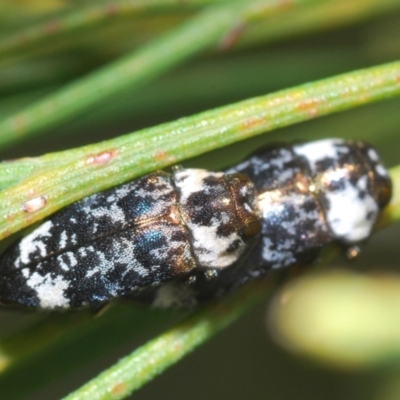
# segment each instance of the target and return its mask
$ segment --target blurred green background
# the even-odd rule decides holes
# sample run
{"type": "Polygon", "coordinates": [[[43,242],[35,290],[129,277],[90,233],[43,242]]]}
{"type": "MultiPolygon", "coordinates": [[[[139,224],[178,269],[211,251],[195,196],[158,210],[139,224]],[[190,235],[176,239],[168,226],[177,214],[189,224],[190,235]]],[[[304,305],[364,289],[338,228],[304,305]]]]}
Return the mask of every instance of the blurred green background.
{"type": "MultiPolygon", "coordinates": [[[[261,19],[240,33],[237,43],[227,48],[215,46],[157,78],[136,88],[130,87],[57,125],[53,126],[2,151],[1,158],[8,159],[38,155],[92,143],[223,105],[346,72],[397,60],[400,54],[400,2],[388,2],[386,9],[369,0],[364,5],[372,4],[367,13],[359,1],[318,2],[289,10],[265,20],[261,19]]],[[[292,353],[271,340],[271,329],[277,336],[279,322],[267,316],[268,304],[274,303],[274,316],[278,313],[283,282],[277,289],[276,299],[258,307],[132,396],[136,399],[257,399],[355,399],[388,400],[400,398],[399,362],[369,362],[353,367],[332,363],[323,355],[317,357],[292,346],[292,353]]],[[[111,2],[35,1],[2,1],[0,7],[0,115],[4,118],[86,74],[108,63],[186,20],[207,3],[192,6],[191,2],[140,13],[116,12],[111,2]],[[17,45],[9,40],[43,23],[51,34],[56,27],[50,23],[55,18],[98,3],[109,7],[109,17],[97,20],[93,17],[78,28],[17,45]]],[[[115,331],[126,330],[112,347],[101,351],[103,335],[114,335],[113,326],[96,328],[77,340],[64,337],[48,348],[24,359],[0,376],[0,399],[54,399],[64,396],[181,317],[180,312],[170,312],[161,317],[156,312],[139,309],[140,318],[147,320],[155,314],[159,321],[136,334],[132,325],[115,327],[115,331]],[[69,357],[82,359],[81,366],[68,371],[69,357]]],[[[372,142],[378,149],[386,165],[393,166],[399,163],[400,98],[295,125],[188,160],[184,165],[213,169],[219,169],[235,163],[259,146],[272,141],[306,140],[327,137],[361,138],[372,142]]],[[[350,263],[341,256],[324,264],[324,269],[344,268],[371,276],[398,270],[399,261],[398,240],[400,228],[393,226],[373,236],[356,261],[350,263]]],[[[0,337],[9,337],[24,330],[29,338],[29,325],[46,318],[41,315],[2,311],[0,315],[0,337]]],[[[332,279],[331,274],[318,275],[323,283],[332,279]]],[[[393,303],[394,308],[400,308],[400,303],[393,303]]],[[[123,318],[115,323],[122,324],[123,318]]]]}

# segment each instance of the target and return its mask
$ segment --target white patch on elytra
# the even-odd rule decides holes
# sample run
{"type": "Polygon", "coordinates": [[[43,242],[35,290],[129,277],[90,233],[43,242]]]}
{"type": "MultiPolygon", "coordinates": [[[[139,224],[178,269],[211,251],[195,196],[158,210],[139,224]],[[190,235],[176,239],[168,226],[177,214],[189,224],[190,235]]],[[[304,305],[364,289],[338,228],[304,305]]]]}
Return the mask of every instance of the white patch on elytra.
{"type": "Polygon", "coordinates": [[[287,166],[294,160],[294,156],[290,150],[282,148],[271,157],[268,158],[261,155],[255,155],[249,160],[227,170],[227,173],[244,172],[249,169],[253,176],[257,177],[261,174],[265,174],[269,172],[273,173],[273,177],[277,184],[284,184],[295,176],[299,171],[297,167],[293,168],[293,165],[287,166]]]}
{"type": "Polygon", "coordinates": [[[121,208],[116,204],[115,203],[108,207],[104,207],[92,208],[88,206],[83,207],[82,210],[83,211],[88,215],[89,215],[94,218],[108,217],[114,223],[118,222],[125,223],[125,214],[121,208]]]}
{"type": "Polygon", "coordinates": [[[66,231],[65,230],[63,231],[62,232],[60,236],[59,247],[60,249],[64,249],[66,247],[67,243],[67,239],[68,239],[66,231]]]}
{"type": "Polygon", "coordinates": [[[210,226],[194,225],[190,226],[193,239],[193,246],[194,252],[201,266],[209,268],[223,268],[228,266],[235,262],[243,251],[244,249],[244,244],[237,233],[233,233],[226,237],[221,237],[217,234],[217,230],[220,224],[214,224],[210,226]],[[236,250],[228,253],[227,250],[231,244],[239,239],[241,243],[236,250]]]}
{"type": "Polygon", "coordinates": [[[350,150],[346,147],[342,147],[338,146],[344,143],[344,141],[339,139],[326,139],[299,145],[293,146],[293,150],[296,155],[305,157],[307,159],[312,170],[315,172],[316,168],[316,164],[323,159],[328,158],[337,159],[340,154],[346,153],[350,150]]]}
{"type": "Polygon", "coordinates": [[[362,240],[369,236],[379,210],[378,206],[373,198],[365,191],[367,187],[367,176],[363,176],[359,180],[356,187],[351,184],[348,180],[343,180],[344,185],[343,189],[334,191],[326,192],[325,195],[329,202],[329,205],[326,210],[326,219],[332,231],[336,237],[350,242],[354,242],[362,240]],[[360,199],[360,190],[365,193],[364,197],[360,199]]]}
{"type": "Polygon", "coordinates": [[[57,261],[61,269],[65,271],[69,271],[71,267],[75,267],[78,263],[78,262],[73,252],[69,251],[69,252],[64,253],[57,256],[57,261]]]}
{"type": "Polygon", "coordinates": [[[69,266],[65,263],[63,259],[63,255],[61,255],[57,256],[57,262],[61,269],[65,271],[69,271],[69,266]]]}
{"type": "Polygon", "coordinates": [[[30,271],[29,268],[23,268],[21,271],[22,274],[25,279],[28,279],[30,275],[30,271]]]}
{"type": "MultiPolygon", "coordinates": [[[[141,277],[145,277],[149,274],[149,270],[147,269],[136,260],[135,253],[135,247],[129,240],[120,238],[113,241],[113,253],[114,255],[111,259],[107,257],[105,253],[101,251],[94,251],[97,258],[96,263],[93,267],[88,269],[86,272],[85,278],[90,278],[94,275],[105,276],[110,271],[114,269],[116,264],[121,264],[126,266],[125,274],[124,272],[121,277],[123,277],[128,271],[133,270],[141,277]]],[[[86,255],[86,251],[91,249],[80,248],[78,251],[81,256],[86,255]]]]}
{"type": "Polygon", "coordinates": [[[71,236],[71,242],[73,245],[77,244],[77,236],[74,232],[71,236]]]}
{"type": "Polygon", "coordinates": [[[124,275],[129,271],[133,269],[139,276],[144,277],[148,276],[149,272],[142,264],[137,261],[136,257],[135,246],[128,239],[123,238],[120,240],[115,240],[113,248],[115,249],[115,257],[113,260],[114,263],[126,265],[126,271],[124,275]]]}
{"type": "Polygon", "coordinates": [[[99,225],[97,223],[93,223],[92,226],[92,232],[93,234],[97,233],[98,227],[99,225]]]}
{"type": "Polygon", "coordinates": [[[49,220],[41,225],[28,235],[22,239],[19,245],[20,256],[15,260],[15,266],[19,267],[21,263],[22,264],[27,264],[31,261],[30,256],[35,252],[39,251],[41,257],[45,257],[47,254],[47,249],[45,244],[42,239],[46,237],[51,237],[51,233],[50,231],[54,224],[49,220]]]}
{"type": "Polygon", "coordinates": [[[301,249],[302,240],[305,244],[314,233],[309,231],[306,235],[299,236],[298,229],[300,224],[312,221],[318,230],[323,230],[324,221],[320,219],[319,213],[317,209],[306,210],[303,206],[306,200],[307,195],[296,193],[284,194],[278,189],[262,193],[258,198],[260,207],[264,221],[262,237],[262,257],[265,262],[271,265],[272,268],[279,268],[287,266],[296,261],[295,256],[301,249]],[[274,237],[268,225],[268,221],[276,221],[280,221],[279,225],[288,234],[285,240],[280,239],[279,241],[274,237]],[[292,218],[282,219],[288,204],[296,210],[296,214],[292,218]]]}
{"type": "Polygon", "coordinates": [[[258,175],[264,171],[273,168],[283,171],[285,170],[293,174],[293,171],[285,168],[285,165],[293,160],[293,155],[289,150],[285,149],[280,149],[278,155],[274,155],[274,157],[269,159],[261,156],[253,156],[250,161],[243,162],[227,171],[230,173],[237,171],[241,171],[249,167],[251,168],[254,175],[258,175]]]}
{"type": "Polygon", "coordinates": [[[78,255],[83,258],[87,256],[86,248],[84,247],[80,247],[78,250],[78,255]]]}
{"type": "Polygon", "coordinates": [[[275,157],[271,159],[268,163],[264,163],[270,168],[268,164],[272,165],[278,169],[280,170],[284,170],[285,164],[293,160],[293,157],[290,151],[282,148],[279,154],[279,157],[275,157]]]}
{"type": "Polygon", "coordinates": [[[180,192],[180,200],[185,203],[189,197],[194,193],[198,192],[203,191],[205,187],[204,180],[209,177],[214,177],[219,178],[223,176],[223,173],[218,173],[210,172],[206,170],[202,169],[184,169],[177,171],[174,175],[174,179],[175,185],[179,188],[180,192]]]}
{"type": "MultiPolygon", "coordinates": [[[[217,234],[218,229],[221,223],[228,223],[230,219],[228,213],[222,212],[219,216],[212,221],[210,226],[203,225],[199,223],[194,223],[189,219],[185,222],[191,233],[192,237],[192,247],[200,266],[204,268],[223,268],[230,265],[237,260],[244,248],[244,244],[239,235],[235,232],[226,237],[223,237],[217,234]],[[227,251],[230,245],[239,240],[241,245],[234,251],[227,251]]],[[[184,206],[188,199],[193,193],[202,192],[206,192],[207,186],[204,182],[205,178],[212,177],[219,178],[223,176],[223,173],[215,173],[200,169],[182,169],[174,173],[174,182],[179,191],[180,204],[184,206]]],[[[222,202],[231,200],[230,199],[220,199],[222,202]]]]}
{"type": "Polygon", "coordinates": [[[86,279],[90,278],[94,275],[100,272],[99,268],[91,268],[93,269],[88,269],[85,276],[86,279]]]}
{"type": "Polygon", "coordinates": [[[115,264],[116,263],[112,260],[108,260],[103,252],[99,251],[95,251],[95,253],[97,257],[96,264],[94,267],[87,270],[85,277],[88,278],[96,274],[104,275],[110,270],[114,268],[115,264]]]}
{"type": "Polygon", "coordinates": [[[51,278],[50,273],[43,276],[36,272],[34,272],[26,282],[27,285],[35,291],[40,303],[40,307],[45,308],[57,308],[59,307],[64,308],[69,306],[69,300],[64,296],[64,292],[69,286],[68,282],[64,280],[60,275],[55,278],[51,278]]]}
{"type": "MultiPolygon", "coordinates": [[[[266,191],[258,196],[258,203],[264,219],[268,218],[268,214],[274,209],[271,209],[271,205],[274,204],[274,207],[284,207],[282,200],[282,193],[278,190],[272,190],[270,191],[266,191]]],[[[279,209],[278,212],[280,211],[279,209]]]]}
{"type": "Polygon", "coordinates": [[[286,182],[293,178],[294,176],[294,174],[293,169],[289,168],[288,168],[284,170],[279,174],[278,181],[281,182],[286,182]]]}
{"type": "MultiPolygon", "coordinates": [[[[114,193],[116,197],[116,198],[120,199],[127,196],[132,190],[132,184],[125,184],[127,185],[123,185],[117,188],[115,188],[114,193]]],[[[135,184],[135,182],[132,183],[135,184]]]]}
{"type": "Polygon", "coordinates": [[[66,252],[65,255],[69,258],[70,266],[71,267],[73,267],[77,265],[78,263],[73,252],[66,252]]]}
{"type": "Polygon", "coordinates": [[[265,261],[272,264],[273,268],[278,268],[286,266],[294,262],[295,261],[293,251],[290,250],[290,246],[293,250],[293,243],[289,243],[285,249],[281,248],[277,249],[274,249],[274,244],[269,237],[263,237],[262,239],[263,243],[262,256],[265,261]]]}

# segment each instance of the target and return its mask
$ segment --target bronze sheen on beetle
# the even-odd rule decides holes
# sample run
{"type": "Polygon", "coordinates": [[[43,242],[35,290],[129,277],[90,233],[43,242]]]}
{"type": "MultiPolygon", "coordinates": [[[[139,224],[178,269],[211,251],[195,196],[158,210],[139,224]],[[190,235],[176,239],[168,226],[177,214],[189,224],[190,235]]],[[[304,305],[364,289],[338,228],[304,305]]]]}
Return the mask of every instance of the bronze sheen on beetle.
{"type": "Polygon", "coordinates": [[[271,270],[312,261],[322,246],[335,241],[349,247],[368,237],[381,210],[390,201],[391,181],[374,147],[362,141],[346,141],[339,139],[327,139],[304,144],[269,146],[223,173],[177,167],[170,173],[160,171],[81,200],[55,214],[7,250],[0,259],[0,303],[48,309],[64,309],[100,305],[117,297],[126,296],[161,307],[190,306],[216,298],[271,270]]]}

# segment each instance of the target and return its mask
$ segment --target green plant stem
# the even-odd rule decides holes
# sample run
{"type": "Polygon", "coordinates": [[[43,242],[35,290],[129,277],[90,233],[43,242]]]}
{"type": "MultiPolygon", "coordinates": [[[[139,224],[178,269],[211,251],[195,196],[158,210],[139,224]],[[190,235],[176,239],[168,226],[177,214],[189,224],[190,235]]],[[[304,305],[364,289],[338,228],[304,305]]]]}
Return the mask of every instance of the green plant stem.
{"type": "MultiPolygon", "coordinates": [[[[66,55],[59,55],[55,57],[43,57],[6,65],[0,66],[0,84],[1,102],[5,101],[7,96],[22,96],[26,94],[29,96],[29,91],[33,90],[40,91],[44,90],[53,92],[66,82],[76,78],[76,76],[84,74],[93,67],[91,59],[84,58],[71,54],[66,55]]],[[[1,105],[0,111],[3,115],[3,105],[1,105]]],[[[23,107],[27,107],[28,102],[23,107]]],[[[33,99],[30,103],[32,105],[33,99]]]]}
{"type": "Polygon", "coordinates": [[[87,76],[76,81],[68,86],[4,120],[0,124],[0,146],[4,148],[21,139],[50,127],[82,112],[96,103],[123,90],[128,86],[142,84],[146,81],[157,76],[186,59],[217,43],[237,26],[256,16],[259,13],[264,13],[266,8],[276,10],[276,5],[272,7],[268,0],[258,0],[246,1],[242,0],[208,8],[177,28],[156,39],[138,50],[87,76]]]}
{"type": "Polygon", "coordinates": [[[190,317],[186,320],[152,340],[126,357],[75,392],[64,398],[64,400],[113,400],[125,398],[136,389],[142,386],[171,365],[179,361],[182,357],[221,330],[236,320],[250,308],[266,297],[269,290],[272,286],[272,277],[267,282],[263,281],[254,282],[241,289],[234,295],[206,308],[190,317]]]}
{"type": "Polygon", "coordinates": [[[370,18],[375,18],[380,14],[391,12],[395,12],[400,7],[400,0],[353,0],[350,2],[347,0],[335,0],[315,3],[310,6],[306,5],[300,9],[293,8],[270,19],[268,23],[260,23],[251,25],[238,43],[238,47],[245,47],[259,43],[268,43],[290,37],[298,36],[314,32],[323,31],[344,26],[370,18]]]}
{"type": "MultiPolygon", "coordinates": [[[[396,96],[400,94],[400,61],[380,66],[349,73],[227,106],[169,123],[101,143],[45,156],[38,160],[51,164],[18,184],[0,192],[0,237],[4,238],[20,229],[85,196],[123,182],[153,170],[163,168],[184,159],[272,130],[295,123],[396,96]],[[30,206],[32,200],[42,207],[31,209],[30,206]]],[[[1,166],[0,172],[10,172],[11,163],[1,166]]]]}
{"type": "Polygon", "coordinates": [[[2,396],[6,399],[24,398],[34,390],[46,385],[49,381],[65,375],[98,357],[104,356],[107,352],[124,343],[135,341],[140,343],[142,335],[162,331],[178,319],[182,320],[184,313],[171,310],[151,310],[146,307],[140,307],[127,301],[112,304],[107,311],[97,315],[91,310],[82,310],[71,313],[56,314],[52,313],[36,323],[2,339],[0,346],[0,385],[2,389],[2,396]],[[14,385],[15,380],[24,381],[24,385],[14,385]],[[38,371],[36,365],[42,365],[38,371]]]}
{"type": "MultiPolygon", "coordinates": [[[[73,48],[76,52],[88,47],[102,50],[96,54],[102,54],[101,60],[131,49],[172,27],[190,15],[181,10],[194,9],[199,10],[208,4],[217,4],[227,0],[191,0],[183,3],[176,0],[118,0],[112,3],[108,0],[104,2],[94,2],[57,16],[50,16],[44,22],[31,24],[16,33],[5,34],[0,40],[0,54],[3,45],[5,53],[14,55],[13,62],[0,69],[0,86],[10,90],[25,87],[26,83],[34,87],[42,86],[48,81],[53,84],[57,78],[63,82],[72,75],[77,76],[77,71],[82,73],[92,67],[87,59],[73,57],[69,51],[73,48]],[[49,70],[44,72],[40,69],[34,74],[26,74],[26,70],[36,69],[37,57],[32,59],[32,55],[39,55],[41,67],[49,70]],[[86,35],[77,37],[79,29],[84,29],[93,24],[97,26],[89,32],[89,40],[86,35]],[[57,39],[58,35],[57,52],[63,52],[63,59],[58,55],[54,61],[51,56],[54,52],[54,44],[50,39],[57,39]],[[139,18],[118,18],[118,16],[138,13],[139,18]],[[51,60],[41,61],[46,53],[51,60]],[[157,10],[158,20],[150,10],[157,10]],[[169,10],[162,14],[160,10],[169,10]],[[113,26],[119,26],[116,32],[113,26]]],[[[246,46],[273,41],[284,37],[297,36],[306,32],[329,29],[342,25],[347,25],[366,18],[394,10],[400,6],[400,0],[352,0],[351,4],[346,0],[299,0],[282,2],[278,0],[270,0],[263,5],[250,11],[241,29],[240,25],[227,36],[226,43],[241,46],[246,46]]],[[[11,60],[2,56],[2,62],[11,60]]]]}
{"type": "MultiPolygon", "coordinates": [[[[71,11],[48,17],[44,22],[34,23],[24,29],[4,35],[0,40],[0,55],[5,55],[10,52],[14,53],[21,49],[31,48],[37,43],[61,35],[71,34],[75,31],[123,15],[141,15],[145,12],[164,11],[198,10],[207,6],[229,2],[225,0],[190,0],[183,2],[179,0],[116,0],[108,1],[95,2],[76,7],[71,11]]],[[[304,19],[300,17],[301,27],[312,26],[316,23],[320,27],[326,24],[326,20],[333,20],[339,23],[338,14],[343,18],[345,23],[354,18],[359,14],[361,18],[365,15],[374,12],[383,12],[399,5],[399,0],[353,0],[351,6],[345,6],[345,1],[319,0],[313,2],[317,4],[316,11],[311,12],[312,17],[304,19]],[[325,13],[320,11],[318,3],[325,9],[325,13]]],[[[274,0],[270,0],[266,8],[267,15],[272,8],[282,9],[289,9],[299,1],[293,0],[284,3],[274,0]]],[[[265,19],[265,13],[257,11],[258,19],[265,19]]],[[[299,3],[311,3],[305,0],[299,3]]],[[[284,31],[291,27],[286,25],[284,31]]],[[[291,20],[296,24],[299,22],[291,20]]]]}
{"type": "Polygon", "coordinates": [[[37,43],[45,39],[49,39],[59,35],[70,33],[75,30],[85,28],[91,25],[98,24],[106,20],[126,14],[136,14],[147,11],[173,9],[181,8],[198,9],[207,5],[220,3],[226,0],[190,0],[183,3],[179,0],[113,0],[115,1],[97,2],[93,2],[80,7],[74,7],[72,11],[62,13],[62,14],[48,17],[44,22],[35,23],[22,30],[18,29],[15,33],[3,36],[0,40],[0,56],[24,48],[33,46],[37,43]]]}

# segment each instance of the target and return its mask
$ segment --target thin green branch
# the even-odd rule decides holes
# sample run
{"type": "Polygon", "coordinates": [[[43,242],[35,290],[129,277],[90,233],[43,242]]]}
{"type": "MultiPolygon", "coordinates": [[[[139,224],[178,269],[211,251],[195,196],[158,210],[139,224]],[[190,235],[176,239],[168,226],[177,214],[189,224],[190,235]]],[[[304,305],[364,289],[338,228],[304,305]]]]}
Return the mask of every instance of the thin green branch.
{"type": "MultiPolygon", "coordinates": [[[[269,131],[295,123],[400,95],[400,62],[395,62],[338,76],[227,106],[101,143],[39,158],[39,162],[52,163],[46,167],[17,185],[2,191],[0,195],[0,237],[5,237],[30,224],[83,197],[156,169],[163,168],[184,159],[269,131]]],[[[11,164],[1,165],[0,177],[4,171],[11,172],[11,164]]]]}
{"type": "Polygon", "coordinates": [[[385,12],[391,11],[398,8],[400,4],[399,0],[352,0],[350,4],[347,0],[336,0],[334,1],[320,1],[309,7],[307,3],[302,9],[306,12],[299,14],[299,21],[293,21],[293,16],[292,12],[296,9],[291,9],[289,14],[282,14],[279,18],[280,22],[285,21],[285,29],[289,27],[291,19],[297,30],[301,27],[306,29],[307,25],[314,29],[316,24],[321,28],[328,28],[350,22],[356,19],[361,19],[385,12]]]}
{"type": "MultiPolygon", "coordinates": [[[[85,28],[122,15],[141,15],[145,12],[183,10],[198,10],[210,5],[216,5],[224,2],[228,4],[228,0],[190,0],[183,2],[179,0],[120,0],[108,1],[92,2],[79,7],[75,7],[72,11],[64,12],[55,16],[51,15],[42,22],[36,22],[24,29],[13,32],[0,38],[0,55],[5,55],[11,52],[14,53],[22,49],[30,48],[39,42],[62,35],[71,34],[80,29],[85,28]]],[[[294,0],[287,1],[283,4],[278,0],[269,0],[267,5],[262,5],[263,11],[258,10],[259,5],[253,6],[252,14],[262,20],[272,9],[287,10],[297,3],[318,3],[311,10],[311,19],[309,9],[303,17],[296,14],[298,21],[291,18],[292,25],[294,21],[295,30],[310,27],[316,24],[320,27],[326,25],[326,21],[341,23],[340,18],[345,23],[354,19],[362,18],[366,15],[387,11],[399,5],[399,0],[353,0],[351,7],[347,5],[348,1],[328,0],[302,0],[304,1],[294,0]],[[326,12],[319,10],[319,3],[326,12]]],[[[288,29],[294,31],[285,23],[284,33],[288,29]]],[[[268,32],[268,24],[265,24],[268,32]]]]}
{"type": "MultiPolygon", "coordinates": [[[[0,66],[0,85],[1,101],[4,102],[6,95],[17,95],[21,96],[25,94],[29,95],[30,90],[42,91],[46,89],[47,93],[43,93],[41,97],[49,92],[54,87],[59,87],[79,75],[83,75],[91,68],[93,68],[93,63],[91,59],[75,54],[69,54],[31,59],[20,62],[0,66]]],[[[24,107],[33,103],[33,99],[29,102],[25,103],[24,107]]],[[[3,114],[3,105],[0,105],[0,113],[3,114]]],[[[19,109],[23,109],[22,105],[19,109]]]]}
{"type": "Polygon", "coordinates": [[[45,348],[52,345],[52,343],[60,339],[66,332],[71,331],[76,325],[82,330],[82,325],[93,318],[93,314],[89,312],[82,312],[78,315],[62,314],[52,316],[52,318],[44,318],[34,325],[24,329],[22,331],[6,337],[2,338],[0,346],[0,373],[3,373],[21,360],[25,359],[34,353],[39,352],[45,348]]]}
{"type": "Polygon", "coordinates": [[[323,1],[313,4],[309,8],[307,3],[300,9],[293,8],[272,18],[266,23],[252,24],[237,45],[245,47],[250,44],[259,43],[269,43],[283,38],[292,37],[307,34],[311,32],[315,32],[327,30],[355,23],[365,19],[375,18],[380,14],[394,12],[399,9],[400,4],[400,0],[353,0],[350,2],[347,0],[335,0],[331,1],[323,1]]]}
{"type": "Polygon", "coordinates": [[[121,344],[140,339],[141,335],[154,331],[160,332],[178,318],[181,320],[184,314],[173,310],[151,310],[146,307],[140,307],[127,301],[122,303],[113,304],[107,311],[97,316],[90,310],[81,310],[77,312],[44,316],[42,320],[2,339],[0,346],[0,384],[4,398],[23,398],[34,390],[46,385],[50,381],[66,374],[98,357],[104,356],[108,352],[121,344]],[[24,385],[15,385],[15,381],[24,380],[24,385]],[[36,365],[42,365],[38,371],[36,365]]]}
{"type": "MultiPolygon", "coordinates": [[[[15,33],[7,34],[0,38],[0,55],[4,46],[4,53],[11,52],[16,58],[12,64],[13,72],[15,68],[26,71],[26,56],[50,54],[54,51],[54,43],[49,39],[56,39],[60,34],[62,38],[57,45],[57,52],[64,51],[64,61],[59,65],[55,65],[45,74],[39,74],[39,81],[30,75],[25,73],[22,80],[36,87],[41,82],[46,84],[46,78],[53,84],[57,78],[63,81],[71,75],[71,66],[83,72],[89,68],[88,59],[77,59],[70,54],[70,49],[94,49],[94,54],[110,57],[109,49],[115,54],[128,51],[178,23],[172,12],[175,8],[179,11],[179,19],[183,20],[182,9],[200,9],[209,4],[217,4],[228,0],[191,0],[183,3],[176,0],[153,0],[148,2],[140,0],[118,0],[112,3],[108,0],[104,2],[91,2],[82,7],[75,7],[74,10],[57,16],[50,16],[43,22],[29,26],[15,33]],[[91,31],[77,40],[75,31],[94,24],[98,27],[97,33],[91,31]],[[104,20],[130,13],[134,15],[139,12],[140,18],[135,18],[134,23],[126,18],[116,20],[111,24],[104,20]],[[160,20],[155,21],[155,16],[145,10],[165,10],[170,10],[165,14],[159,13],[160,20]],[[69,72],[64,71],[67,64],[69,72]],[[115,24],[118,29],[111,28],[115,24]],[[78,40],[82,37],[83,41],[78,40]]],[[[350,7],[347,0],[293,0],[283,3],[279,0],[268,0],[263,4],[254,6],[237,26],[228,33],[222,42],[221,47],[236,44],[247,46],[257,42],[265,43],[284,37],[298,35],[304,32],[327,29],[348,24],[373,16],[394,10],[400,6],[400,0],[352,0],[350,7]],[[268,17],[268,23],[264,22],[268,17]]],[[[10,89],[21,86],[21,79],[16,79],[14,73],[7,79],[0,79],[1,86],[10,89]]],[[[8,69],[0,68],[0,76],[9,75],[8,69]]],[[[30,68],[35,66],[30,59],[30,68]]],[[[50,60],[43,66],[47,69],[50,60]]],[[[3,62],[8,60],[2,57],[3,62]]]]}
{"type": "Polygon", "coordinates": [[[256,0],[248,1],[241,0],[207,8],[184,24],[149,43],[138,50],[87,76],[76,81],[68,86],[4,120],[0,124],[0,146],[5,147],[23,138],[48,128],[86,110],[98,102],[123,90],[128,86],[143,84],[147,80],[154,78],[180,62],[219,42],[239,25],[254,17],[259,13],[264,14],[267,8],[272,11],[277,10],[277,3],[272,3],[267,0],[256,0]]]}
{"type": "Polygon", "coordinates": [[[207,5],[215,3],[220,3],[226,0],[190,0],[183,2],[179,0],[115,0],[113,1],[92,2],[81,7],[74,7],[72,11],[65,12],[59,15],[47,17],[45,21],[39,23],[35,23],[23,29],[19,29],[15,32],[5,36],[0,39],[0,55],[2,56],[10,52],[15,52],[21,48],[32,47],[38,42],[75,31],[125,14],[133,15],[148,11],[183,8],[194,9],[198,9],[207,5]]]}
{"type": "Polygon", "coordinates": [[[179,360],[206,340],[235,321],[249,309],[266,297],[269,290],[273,285],[272,275],[268,281],[258,281],[248,285],[229,297],[198,312],[184,321],[138,349],[126,357],[75,392],[64,398],[64,400],[113,400],[126,398],[129,394],[142,386],[164,370],[179,360]]]}

